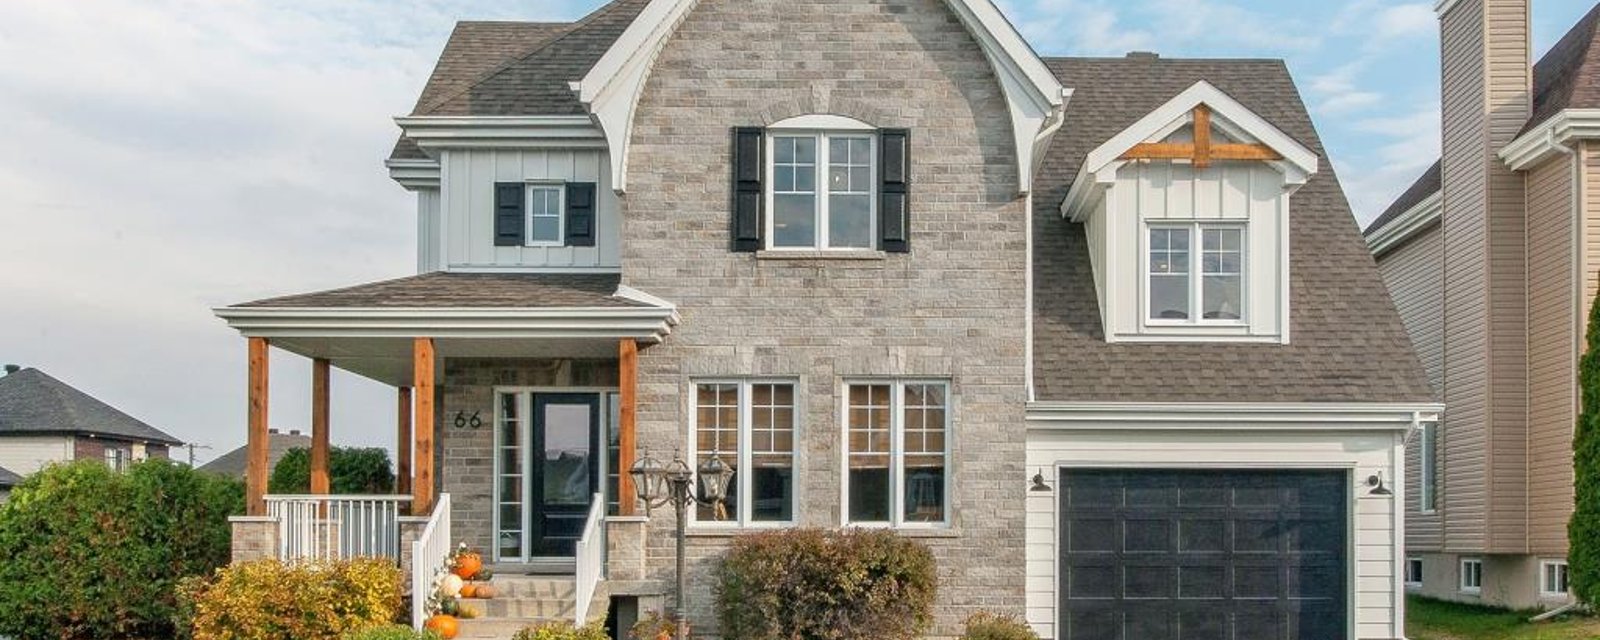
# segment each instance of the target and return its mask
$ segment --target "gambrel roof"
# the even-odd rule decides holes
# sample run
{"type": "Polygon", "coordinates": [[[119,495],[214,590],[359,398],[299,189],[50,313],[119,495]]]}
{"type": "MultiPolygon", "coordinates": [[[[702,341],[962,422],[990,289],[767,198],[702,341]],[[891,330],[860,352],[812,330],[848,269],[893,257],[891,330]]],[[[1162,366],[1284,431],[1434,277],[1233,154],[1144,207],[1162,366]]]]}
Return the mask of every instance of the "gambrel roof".
{"type": "Polygon", "coordinates": [[[109,437],[126,440],[181,446],[181,441],[101,401],[34,368],[26,368],[0,378],[0,436],[41,435],[71,435],[76,434],[109,437]]]}

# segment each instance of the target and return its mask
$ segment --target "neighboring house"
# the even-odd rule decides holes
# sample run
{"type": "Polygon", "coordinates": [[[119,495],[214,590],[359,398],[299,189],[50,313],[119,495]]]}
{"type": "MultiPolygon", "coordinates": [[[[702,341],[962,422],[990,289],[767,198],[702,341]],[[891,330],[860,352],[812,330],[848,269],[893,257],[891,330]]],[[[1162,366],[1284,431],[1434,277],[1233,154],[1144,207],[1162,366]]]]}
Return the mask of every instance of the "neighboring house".
{"type": "Polygon", "coordinates": [[[7,500],[12,489],[20,483],[22,478],[15,473],[0,467],[0,504],[2,504],[7,500]]]}
{"type": "MultiPolygon", "coordinates": [[[[1401,473],[1405,437],[1440,410],[1356,226],[1305,107],[1281,61],[1038,57],[989,0],[616,0],[573,24],[460,23],[388,161],[392,177],[418,196],[418,276],[219,308],[217,314],[250,339],[251,518],[235,523],[236,559],[267,554],[295,521],[266,515],[265,480],[268,345],[311,358],[320,381],[333,366],[400,388],[399,461],[417,513],[490,557],[503,581],[520,572],[554,573],[573,581],[581,617],[598,574],[597,531],[605,528],[604,586],[621,613],[661,603],[673,576],[672,509],[644,510],[625,474],[638,460],[683,454],[694,467],[716,455],[737,468],[728,507],[690,510],[688,609],[698,632],[716,633],[709,569],[737,534],[788,526],[889,528],[928,544],[941,566],[935,637],[958,636],[962,619],[982,609],[1021,613],[1045,638],[1403,638],[1401,473]]],[[[313,383],[313,437],[328,430],[326,382],[313,383]]]]}
{"type": "Polygon", "coordinates": [[[0,380],[0,465],[18,474],[30,474],[51,463],[81,460],[101,460],[116,469],[125,468],[129,463],[149,458],[169,458],[170,448],[182,445],[179,440],[115,408],[36,369],[12,366],[0,380]]]}
{"type": "MultiPolygon", "coordinates": [[[[292,449],[310,449],[312,442],[311,437],[298,430],[281,431],[277,429],[270,429],[268,436],[268,470],[275,469],[279,461],[292,449]]],[[[199,467],[200,471],[241,479],[245,479],[248,463],[248,446],[243,446],[222,455],[199,467]]]]}
{"type": "Polygon", "coordinates": [[[1443,157],[1366,230],[1367,239],[1434,386],[1448,407],[1443,422],[1424,430],[1408,450],[1407,580],[1413,590],[1435,597],[1523,608],[1558,604],[1567,601],[1567,522],[1573,507],[1572,437],[1578,404],[1577,365],[1600,265],[1600,197],[1591,185],[1600,175],[1600,103],[1600,6],[1590,12],[1536,64],[1529,65],[1529,2],[1525,0],[1466,0],[1442,3],[1443,157]]]}

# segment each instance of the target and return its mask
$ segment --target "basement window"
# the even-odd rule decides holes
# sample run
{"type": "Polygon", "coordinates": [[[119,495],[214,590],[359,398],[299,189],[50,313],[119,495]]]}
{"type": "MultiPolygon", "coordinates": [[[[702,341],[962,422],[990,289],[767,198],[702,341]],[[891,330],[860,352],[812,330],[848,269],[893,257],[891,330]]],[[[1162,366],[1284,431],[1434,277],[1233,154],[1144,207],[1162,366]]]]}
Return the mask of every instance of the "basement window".
{"type": "Polygon", "coordinates": [[[1474,594],[1481,593],[1483,573],[1483,564],[1481,559],[1475,558],[1463,558],[1460,563],[1460,579],[1459,584],[1461,593],[1474,594]]]}
{"type": "Polygon", "coordinates": [[[1569,581],[1568,566],[1565,561],[1551,560],[1541,561],[1541,582],[1540,593],[1542,597],[1556,598],[1568,596],[1569,588],[1569,581]]]}

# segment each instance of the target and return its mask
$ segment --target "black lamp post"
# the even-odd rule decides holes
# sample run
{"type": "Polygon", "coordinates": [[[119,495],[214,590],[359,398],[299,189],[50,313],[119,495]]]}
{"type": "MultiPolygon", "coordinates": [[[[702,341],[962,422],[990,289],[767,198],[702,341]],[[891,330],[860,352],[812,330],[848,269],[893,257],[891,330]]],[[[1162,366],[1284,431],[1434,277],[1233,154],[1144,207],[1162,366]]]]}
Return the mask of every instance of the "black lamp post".
{"type": "Polygon", "coordinates": [[[685,554],[687,509],[691,504],[720,505],[727,497],[727,489],[735,470],[722,461],[719,453],[715,453],[697,468],[704,500],[695,495],[692,485],[695,474],[676,452],[673,461],[664,465],[647,454],[635,463],[630,472],[639,499],[644,502],[648,515],[654,507],[673,504],[676,515],[676,589],[674,619],[677,640],[686,640],[685,610],[686,587],[685,554]]]}

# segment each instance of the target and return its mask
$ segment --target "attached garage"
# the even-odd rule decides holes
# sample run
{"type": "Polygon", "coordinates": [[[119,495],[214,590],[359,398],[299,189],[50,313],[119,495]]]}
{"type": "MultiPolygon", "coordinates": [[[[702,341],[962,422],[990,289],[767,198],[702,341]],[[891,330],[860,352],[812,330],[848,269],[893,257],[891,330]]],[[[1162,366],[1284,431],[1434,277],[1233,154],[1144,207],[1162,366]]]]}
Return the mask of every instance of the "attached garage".
{"type": "Polygon", "coordinates": [[[1350,483],[1348,471],[1298,470],[1260,470],[1086,469],[1062,468],[1058,488],[1057,628],[1055,638],[1070,640],[1345,640],[1349,636],[1350,483]]]}

